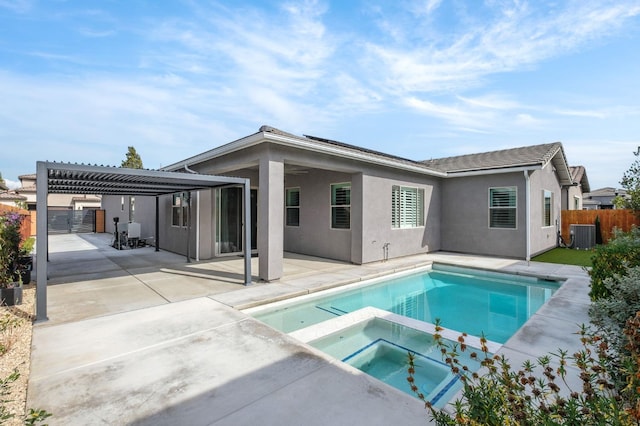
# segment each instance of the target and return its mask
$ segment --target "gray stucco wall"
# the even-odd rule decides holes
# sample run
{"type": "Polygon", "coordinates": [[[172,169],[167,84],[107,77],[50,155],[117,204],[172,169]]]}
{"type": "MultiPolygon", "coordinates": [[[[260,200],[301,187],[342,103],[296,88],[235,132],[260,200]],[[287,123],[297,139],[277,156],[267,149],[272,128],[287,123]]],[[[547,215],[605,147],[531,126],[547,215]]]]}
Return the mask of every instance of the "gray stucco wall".
{"type": "Polygon", "coordinates": [[[526,203],[525,178],[523,172],[450,178],[442,180],[441,197],[442,201],[441,220],[441,244],[442,250],[447,251],[521,258],[526,258],[526,218],[525,209],[526,203]],[[515,186],[517,190],[517,229],[497,229],[489,227],[489,188],[515,186]]]}
{"type": "MultiPolygon", "coordinates": [[[[286,251],[357,263],[365,263],[384,259],[383,245],[389,242],[389,257],[396,257],[440,249],[440,181],[432,177],[372,166],[347,159],[269,144],[260,144],[235,153],[219,157],[213,161],[191,165],[190,168],[201,173],[236,176],[250,178],[252,188],[258,188],[258,198],[263,193],[259,187],[257,168],[261,157],[268,156],[272,161],[279,159],[287,165],[304,170],[300,172],[285,172],[282,190],[295,187],[300,188],[300,227],[283,226],[283,246],[286,251]],[[391,229],[391,189],[392,185],[401,185],[425,188],[425,208],[426,226],[412,229],[391,229]],[[351,182],[351,230],[331,229],[331,183],[351,182]]],[[[215,216],[211,216],[211,233],[215,236],[215,216]]],[[[215,212],[215,197],[212,197],[211,213],[215,212]]],[[[201,222],[205,218],[201,212],[201,222]]],[[[264,213],[258,210],[258,216],[264,213]]],[[[286,220],[283,214],[282,223],[286,220]]],[[[258,233],[265,231],[259,228],[258,233]]]]}
{"type": "Polygon", "coordinates": [[[369,171],[363,177],[364,198],[363,202],[362,239],[358,243],[362,248],[362,256],[359,263],[366,263],[383,259],[385,252],[384,248],[387,244],[388,256],[391,258],[440,250],[440,181],[429,177],[397,172],[390,170],[369,171]],[[392,227],[392,189],[393,185],[424,189],[424,209],[425,225],[414,228],[404,228],[400,229],[392,227]]]}
{"type": "Polygon", "coordinates": [[[557,242],[557,224],[560,225],[561,215],[561,187],[559,183],[558,178],[551,164],[548,164],[545,168],[533,172],[530,177],[531,191],[531,254],[532,256],[550,249],[556,246],[557,242]],[[544,226],[543,222],[544,213],[544,190],[553,192],[552,199],[551,226],[544,226]]]}
{"type": "Polygon", "coordinates": [[[102,207],[105,211],[105,231],[112,234],[115,230],[113,218],[118,217],[120,223],[127,223],[133,220],[141,224],[141,238],[152,241],[155,237],[155,197],[147,197],[135,196],[135,210],[133,219],[129,214],[129,205],[131,196],[112,196],[106,195],[102,197],[102,207]],[[124,199],[124,209],[122,201],[124,199]]]}
{"type": "Polygon", "coordinates": [[[582,191],[580,186],[568,186],[563,189],[562,192],[561,206],[563,210],[582,210],[582,191]],[[576,206],[576,199],[578,204],[576,208],[576,206]]]}

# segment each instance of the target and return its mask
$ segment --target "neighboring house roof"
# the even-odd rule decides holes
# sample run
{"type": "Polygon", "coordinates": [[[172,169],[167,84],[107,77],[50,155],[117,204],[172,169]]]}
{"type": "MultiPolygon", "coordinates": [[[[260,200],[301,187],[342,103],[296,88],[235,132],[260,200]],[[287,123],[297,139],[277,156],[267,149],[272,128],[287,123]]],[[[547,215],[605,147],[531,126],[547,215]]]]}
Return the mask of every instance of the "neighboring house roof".
{"type": "Polygon", "coordinates": [[[16,191],[21,192],[35,192],[37,189],[35,185],[29,185],[27,186],[23,186],[19,188],[16,189],[16,191]]]}
{"type": "Polygon", "coordinates": [[[422,162],[430,167],[448,174],[464,173],[497,170],[526,168],[536,166],[544,167],[551,161],[559,174],[562,184],[567,185],[573,183],[561,142],[554,143],[544,144],[465,155],[428,160],[422,162]]]}
{"type": "Polygon", "coordinates": [[[7,201],[23,201],[27,200],[27,197],[20,195],[14,191],[6,191],[4,192],[0,192],[0,200],[7,201]]]}
{"type": "Polygon", "coordinates": [[[29,179],[36,180],[37,176],[35,173],[33,174],[26,174],[18,176],[18,178],[22,180],[23,179],[29,179]]]}
{"type": "Polygon", "coordinates": [[[577,184],[580,184],[583,194],[590,191],[590,187],[587,176],[585,166],[570,166],[571,177],[572,181],[577,184]]]}
{"type": "Polygon", "coordinates": [[[624,189],[618,189],[611,187],[603,187],[605,188],[600,188],[584,194],[585,196],[596,197],[614,197],[617,195],[624,196],[628,195],[624,189]]]}
{"type": "Polygon", "coordinates": [[[72,197],[71,201],[74,202],[101,202],[101,198],[99,197],[83,197],[80,196],[76,197],[72,197]]]}
{"type": "Polygon", "coordinates": [[[612,206],[614,205],[613,201],[616,196],[620,196],[627,199],[627,192],[623,189],[618,189],[611,187],[604,187],[592,191],[588,193],[583,193],[583,206],[588,205],[592,205],[601,206],[598,208],[603,208],[603,206],[612,206]]]}
{"type": "Polygon", "coordinates": [[[256,133],[162,168],[162,170],[174,171],[264,142],[265,139],[270,142],[329,154],[338,155],[348,158],[407,169],[437,176],[445,177],[454,173],[471,171],[486,170],[503,171],[512,168],[544,167],[548,162],[552,161],[557,170],[563,184],[572,184],[571,178],[566,159],[561,143],[555,143],[477,154],[426,161],[416,161],[332,140],[309,135],[297,136],[269,126],[264,125],[256,133]]]}

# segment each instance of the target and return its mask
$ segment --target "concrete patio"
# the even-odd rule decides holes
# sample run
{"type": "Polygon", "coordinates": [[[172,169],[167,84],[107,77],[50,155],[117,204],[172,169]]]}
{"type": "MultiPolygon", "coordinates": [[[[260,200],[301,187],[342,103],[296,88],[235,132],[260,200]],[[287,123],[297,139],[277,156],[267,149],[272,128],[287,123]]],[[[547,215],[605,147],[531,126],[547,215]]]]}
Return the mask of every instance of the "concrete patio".
{"type": "MultiPolygon", "coordinates": [[[[186,263],[185,257],[149,248],[119,251],[111,248],[106,234],[50,235],[49,250],[48,321],[36,324],[33,332],[31,370],[27,406],[45,409],[55,415],[47,421],[53,425],[96,424],[283,425],[424,424],[428,416],[421,402],[242,313],[241,309],[438,262],[555,278],[568,278],[563,287],[500,349],[515,365],[564,347],[572,353],[579,348],[578,323],[588,322],[588,274],[578,267],[440,253],[426,254],[360,266],[287,253],[282,280],[271,283],[256,283],[246,288],[243,284],[243,261],[241,257],[211,261],[186,263]]],[[[578,383],[573,376],[568,384],[578,383]]]]}

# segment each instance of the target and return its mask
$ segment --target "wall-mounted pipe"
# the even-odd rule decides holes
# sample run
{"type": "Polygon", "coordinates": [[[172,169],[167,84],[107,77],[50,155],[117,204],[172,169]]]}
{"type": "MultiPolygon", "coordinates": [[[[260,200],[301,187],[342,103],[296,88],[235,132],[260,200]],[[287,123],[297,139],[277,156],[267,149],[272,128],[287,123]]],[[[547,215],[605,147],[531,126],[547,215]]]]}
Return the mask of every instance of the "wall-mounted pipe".
{"type": "Polygon", "coordinates": [[[525,181],[526,215],[526,253],[526,260],[529,265],[531,258],[531,201],[530,178],[529,171],[525,169],[524,173],[525,181]]]}

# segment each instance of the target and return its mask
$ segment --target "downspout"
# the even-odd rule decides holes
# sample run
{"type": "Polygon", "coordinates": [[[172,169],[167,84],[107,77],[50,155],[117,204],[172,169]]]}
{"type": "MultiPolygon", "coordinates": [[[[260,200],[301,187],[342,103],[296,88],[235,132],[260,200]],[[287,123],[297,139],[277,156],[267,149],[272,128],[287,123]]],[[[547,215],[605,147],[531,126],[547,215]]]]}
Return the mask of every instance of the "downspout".
{"type": "MultiPolygon", "coordinates": [[[[196,247],[195,260],[199,262],[200,236],[200,191],[196,191],[196,200],[197,204],[196,209],[196,227],[195,232],[196,238],[195,245],[196,247]]],[[[193,174],[197,174],[199,173],[191,169],[185,164],[184,167],[185,171],[193,174]]],[[[191,201],[191,197],[189,197],[189,202],[191,201]]],[[[191,207],[191,204],[188,205],[191,207]]]]}
{"type": "Polygon", "coordinates": [[[525,188],[526,210],[526,248],[526,257],[527,265],[529,265],[531,258],[531,231],[530,227],[531,219],[531,200],[530,181],[530,177],[529,173],[526,169],[524,172],[525,182],[525,188]]]}

